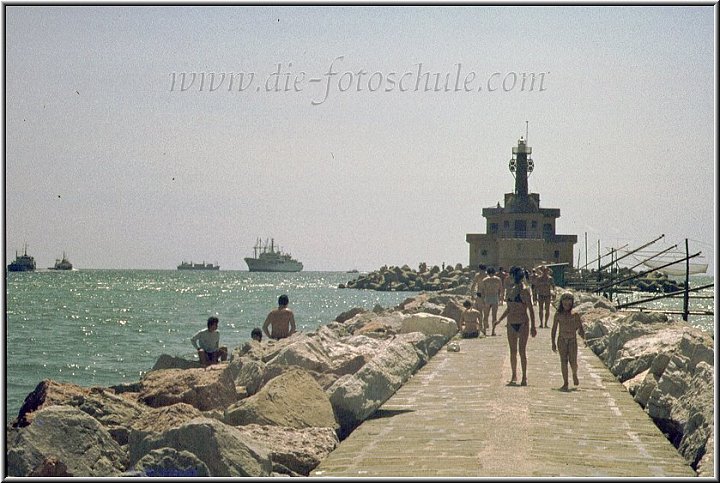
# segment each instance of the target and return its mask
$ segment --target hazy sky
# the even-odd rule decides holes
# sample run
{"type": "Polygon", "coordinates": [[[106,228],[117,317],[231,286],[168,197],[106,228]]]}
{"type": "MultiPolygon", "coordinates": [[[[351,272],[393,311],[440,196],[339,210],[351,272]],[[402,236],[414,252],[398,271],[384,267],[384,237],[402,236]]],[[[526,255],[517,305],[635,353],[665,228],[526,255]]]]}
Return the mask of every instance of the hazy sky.
{"type": "Polygon", "coordinates": [[[595,258],[597,247],[638,246],[664,233],[667,241],[659,249],[691,238],[691,251],[702,250],[714,272],[715,188],[714,7],[152,7],[5,7],[5,136],[5,254],[9,262],[26,242],[39,267],[51,266],[64,250],[77,268],[173,268],[182,260],[217,262],[225,269],[243,269],[257,237],[270,237],[305,263],[305,270],[373,270],[383,265],[469,263],[468,233],[486,233],[481,208],[495,206],[515,185],[507,163],[528,122],[535,169],[529,180],[530,191],[540,193],[541,207],[562,209],[556,232],[579,235],[575,253],[585,259],[584,232],[588,232],[590,259],[595,258]]]}

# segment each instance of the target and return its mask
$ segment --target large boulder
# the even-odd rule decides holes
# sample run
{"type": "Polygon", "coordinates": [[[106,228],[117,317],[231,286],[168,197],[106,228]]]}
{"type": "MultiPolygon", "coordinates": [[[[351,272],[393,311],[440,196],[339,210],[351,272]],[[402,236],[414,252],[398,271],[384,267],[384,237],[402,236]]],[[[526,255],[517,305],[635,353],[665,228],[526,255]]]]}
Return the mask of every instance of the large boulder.
{"type": "Polygon", "coordinates": [[[121,396],[116,395],[113,391],[100,388],[92,388],[89,394],[78,397],[68,402],[99,421],[108,431],[116,442],[121,445],[128,444],[129,429],[133,422],[137,420],[148,408],[121,396]]]}
{"type": "Polygon", "coordinates": [[[135,473],[133,476],[146,477],[200,477],[211,476],[208,467],[194,454],[184,450],[179,451],[173,448],[167,448],[154,449],[144,456],[135,464],[133,469],[135,473]]]}
{"type": "Polygon", "coordinates": [[[226,407],[237,401],[238,397],[234,382],[227,369],[227,364],[220,364],[201,369],[175,369],[159,370],[147,373],[142,379],[143,389],[139,396],[141,402],[152,407],[168,406],[182,402],[192,405],[202,411],[226,407]]]}
{"type": "Polygon", "coordinates": [[[715,472],[714,457],[715,442],[714,441],[714,434],[711,432],[707,441],[704,455],[701,459],[697,467],[697,473],[699,477],[708,478],[715,478],[716,476],[715,472]]]}
{"type": "Polygon", "coordinates": [[[605,327],[600,330],[591,327],[587,337],[588,344],[593,351],[602,359],[606,366],[612,368],[616,360],[622,355],[621,350],[628,341],[666,329],[677,329],[676,325],[659,317],[649,317],[645,314],[638,313],[618,318],[597,319],[594,324],[601,324],[605,327]],[[601,333],[600,337],[596,336],[601,333]]]}
{"type": "Polygon", "coordinates": [[[347,434],[370,415],[397,391],[397,389],[422,365],[422,359],[418,352],[412,344],[395,339],[382,347],[382,351],[356,373],[339,378],[328,390],[333,408],[341,426],[341,435],[347,434]]]}
{"type": "Polygon", "coordinates": [[[457,325],[460,321],[461,314],[464,310],[464,308],[461,301],[449,300],[445,305],[445,307],[440,315],[454,320],[457,325]]]}
{"type": "Polygon", "coordinates": [[[135,450],[131,452],[131,465],[135,466],[144,456],[157,449],[172,448],[179,452],[186,451],[194,455],[207,466],[212,477],[254,477],[269,476],[272,470],[272,465],[267,449],[246,437],[234,428],[216,420],[200,417],[162,433],[154,433],[139,441],[135,450]]]}
{"type": "Polygon", "coordinates": [[[683,336],[683,331],[677,327],[667,327],[656,332],[648,333],[627,341],[618,351],[616,355],[607,358],[614,361],[609,369],[623,382],[648,369],[658,354],[672,352],[679,344],[683,336]]]}
{"type": "Polygon", "coordinates": [[[56,457],[52,456],[44,459],[42,463],[36,467],[33,471],[28,474],[29,477],[71,477],[73,476],[68,470],[66,465],[56,457]]]}
{"type": "Polygon", "coordinates": [[[341,342],[336,333],[324,326],[313,333],[308,334],[304,339],[287,346],[266,364],[268,370],[278,365],[283,367],[294,366],[322,373],[333,373],[339,375],[354,373],[366,363],[366,357],[352,346],[341,342]]]}
{"type": "Polygon", "coordinates": [[[713,435],[714,429],[714,366],[702,361],[696,365],[692,378],[689,382],[687,391],[678,398],[677,403],[673,405],[671,412],[671,418],[683,426],[683,435],[678,448],[680,452],[693,467],[698,466],[701,460],[708,452],[712,453],[712,448],[707,447],[713,435]]]}
{"type": "Polygon", "coordinates": [[[335,318],[335,322],[343,323],[359,314],[367,313],[367,309],[356,307],[342,313],[335,318]]]}
{"type": "Polygon", "coordinates": [[[162,433],[186,423],[192,420],[204,416],[199,410],[188,404],[183,403],[180,403],[169,406],[149,409],[132,424],[130,428],[129,443],[130,461],[138,461],[143,455],[138,453],[140,447],[139,443],[148,436],[155,435],[162,433]]]}
{"type": "Polygon", "coordinates": [[[400,329],[404,315],[400,312],[393,312],[381,314],[364,312],[357,315],[347,320],[343,324],[347,331],[351,334],[356,334],[366,326],[371,323],[375,326],[384,326],[386,331],[395,333],[400,329]]]}
{"type": "Polygon", "coordinates": [[[20,428],[10,428],[7,433],[7,470],[9,476],[27,476],[48,470],[48,461],[52,461],[55,469],[74,476],[91,477],[107,477],[120,475],[126,466],[126,453],[97,420],[79,409],[71,406],[47,406],[35,412],[31,425],[20,428]]]}
{"type": "Polygon", "coordinates": [[[182,369],[201,368],[202,366],[199,360],[191,360],[166,354],[161,354],[158,358],[154,365],[150,370],[151,371],[167,369],[182,369]]]}
{"type": "Polygon", "coordinates": [[[32,421],[35,412],[47,406],[71,404],[80,401],[90,393],[90,389],[79,386],[74,384],[57,382],[49,379],[45,379],[40,382],[31,393],[27,395],[19,411],[18,415],[12,422],[12,427],[23,427],[29,425],[32,421]]]}
{"type": "Polygon", "coordinates": [[[113,390],[97,387],[85,388],[69,383],[62,383],[50,380],[44,380],[27,396],[17,418],[12,424],[17,427],[23,427],[31,422],[34,412],[41,408],[53,405],[66,405],[76,407],[93,417],[105,427],[118,444],[123,445],[128,443],[128,429],[132,422],[142,414],[146,408],[130,399],[116,395],[113,390]]]}
{"type": "Polygon", "coordinates": [[[258,391],[262,384],[264,376],[266,372],[266,364],[261,360],[244,356],[236,359],[232,362],[234,383],[236,386],[244,387],[247,395],[253,395],[258,391]]]}
{"type": "Polygon", "coordinates": [[[285,427],[251,424],[243,426],[237,426],[237,430],[248,438],[266,446],[276,472],[277,466],[281,465],[293,472],[303,476],[308,476],[311,471],[320,464],[337,445],[339,441],[335,431],[328,427],[316,427],[300,429],[285,427]]]}
{"type": "Polygon", "coordinates": [[[403,319],[399,333],[420,332],[427,336],[438,334],[442,335],[446,341],[452,338],[458,332],[457,323],[453,319],[446,317],[425,313],[407,314],[403,319]]]}
{"type": "Polygon", "coordinates": [[[237,426],[255,423],[265,425],[285,426],[293,428],[324,427],[337,428],[332,406],[325,392],[311,375],[299,368],[291,368],[267,383],[258,393],[227,408],[225,415],[226,424],[237,426]]]}

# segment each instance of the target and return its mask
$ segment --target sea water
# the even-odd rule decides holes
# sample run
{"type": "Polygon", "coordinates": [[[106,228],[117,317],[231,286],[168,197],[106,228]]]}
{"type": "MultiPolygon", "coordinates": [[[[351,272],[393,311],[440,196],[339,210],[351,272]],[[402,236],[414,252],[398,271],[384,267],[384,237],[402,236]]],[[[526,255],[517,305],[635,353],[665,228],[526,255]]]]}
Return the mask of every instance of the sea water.
{"type": "MultiPolygon", "coordinates": [[[[299,331],[312,331],[321,325],[331,322],[339,314],[356,306],[371,310],[376,304],[389,309],[415,294],[411,292],[382,292],[337,288],[358,275],[341,272],[256,273],[237,271],[81,270],[72,272],[54,271],[39,271],[31,273],[8,273],[6,280],[6,395],[5,400],[6,422],[15,417],[25,397],[44,378],[87,386],[105,386],[138,381],[154,364],[161,353],[193,359],[196,353],[188,339],[205,326],[208,317],[217,316],[220,320],[221,343],[231,350],[250,338],[252,328],[261,327],[268,312],[277,306],[277,297],[283,293],[289,296],[299,331]]],[[[713,297],[708,299],[691,299],[690,310],[714,310],[714,287],[694,294],[713,297]]],[[[714,316],[691,316],[689,323],[714,335],[714,316]]],[[[644,304],[649,307],[682,310],[682,299],[664,299],[644,304]]],[[[692,276],[691,287],[712,283],[714,277],[692,276]]],[[[636,293],[617,297],[636,300],[654,294],[636,293]]]]}
{"type": "Polygon", "coordinates": [[[340,289],[338,285],[354,278],[357,274],[338,272],[258,273],[238,271],[79,270],[75,271],[39,271],[31,273],[8,273],[6,281],[6,422],[15,417],[25,397],[44,379],[75,383],[84,386],[105,386],[138,381],[162,353],[187,358],[196,358],[196,352],[189,340],[197,331],[206,328],[207,317],[218,316],[221,343],[231,350],[250,338],[251,329],[262,326],[268,312],[277,307],[278,296],[287,293],[299,331],[311,331],[334,320],[341,313],[358,306],[370,310],[377,304],[385,308],[393,307],[414,294],[340,289]]]}

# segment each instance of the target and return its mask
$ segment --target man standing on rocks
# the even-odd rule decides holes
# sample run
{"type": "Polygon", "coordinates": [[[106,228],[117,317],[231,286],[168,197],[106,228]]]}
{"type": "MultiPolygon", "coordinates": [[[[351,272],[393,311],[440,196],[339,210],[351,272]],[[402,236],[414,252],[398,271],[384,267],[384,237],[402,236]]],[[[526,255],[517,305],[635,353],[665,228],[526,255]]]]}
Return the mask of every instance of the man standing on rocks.
{"type": "Polygon", "coordinates": [[[289,299],[287,295],[281,295],[278,299],[278,308],[269,313],[262,327],[263,332],[270,338],[277,340],[288,337],[297,331],[293,312],[288,307],[289,303],[289,299]],[[267,331],[269,326],[272,332],[267,331]]]}
{"type": "Polygon", "coordinates": [[[198,332],[190,339],[192,344],[198,352],[198,356],[201,363],[204,367],[209,365],[218,363],[220,360],[227,361],[227,347],[223,346],[219,347],[219,340],[220,336],[218,331],[219,319],[213,316],[207,319],[207,328],[198,332]]]}

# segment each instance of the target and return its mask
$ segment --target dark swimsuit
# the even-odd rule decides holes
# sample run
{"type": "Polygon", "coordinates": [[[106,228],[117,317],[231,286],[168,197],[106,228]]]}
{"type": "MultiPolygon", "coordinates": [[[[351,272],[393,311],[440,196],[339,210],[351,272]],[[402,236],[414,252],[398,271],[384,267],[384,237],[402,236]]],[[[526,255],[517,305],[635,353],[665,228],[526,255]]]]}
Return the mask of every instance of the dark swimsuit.
{"type": "MultiPolygon", "coordinates": [[[[520,292],[518,292],[513,299],[509,297],[507,298],[507,302],[510,302],[523,303],[522,298],[520,292]]],[[[522,323],[520,324],[509,324],[512,329],[516,332],[519,333],[521,328],[524,324],[522,323]]]]}

